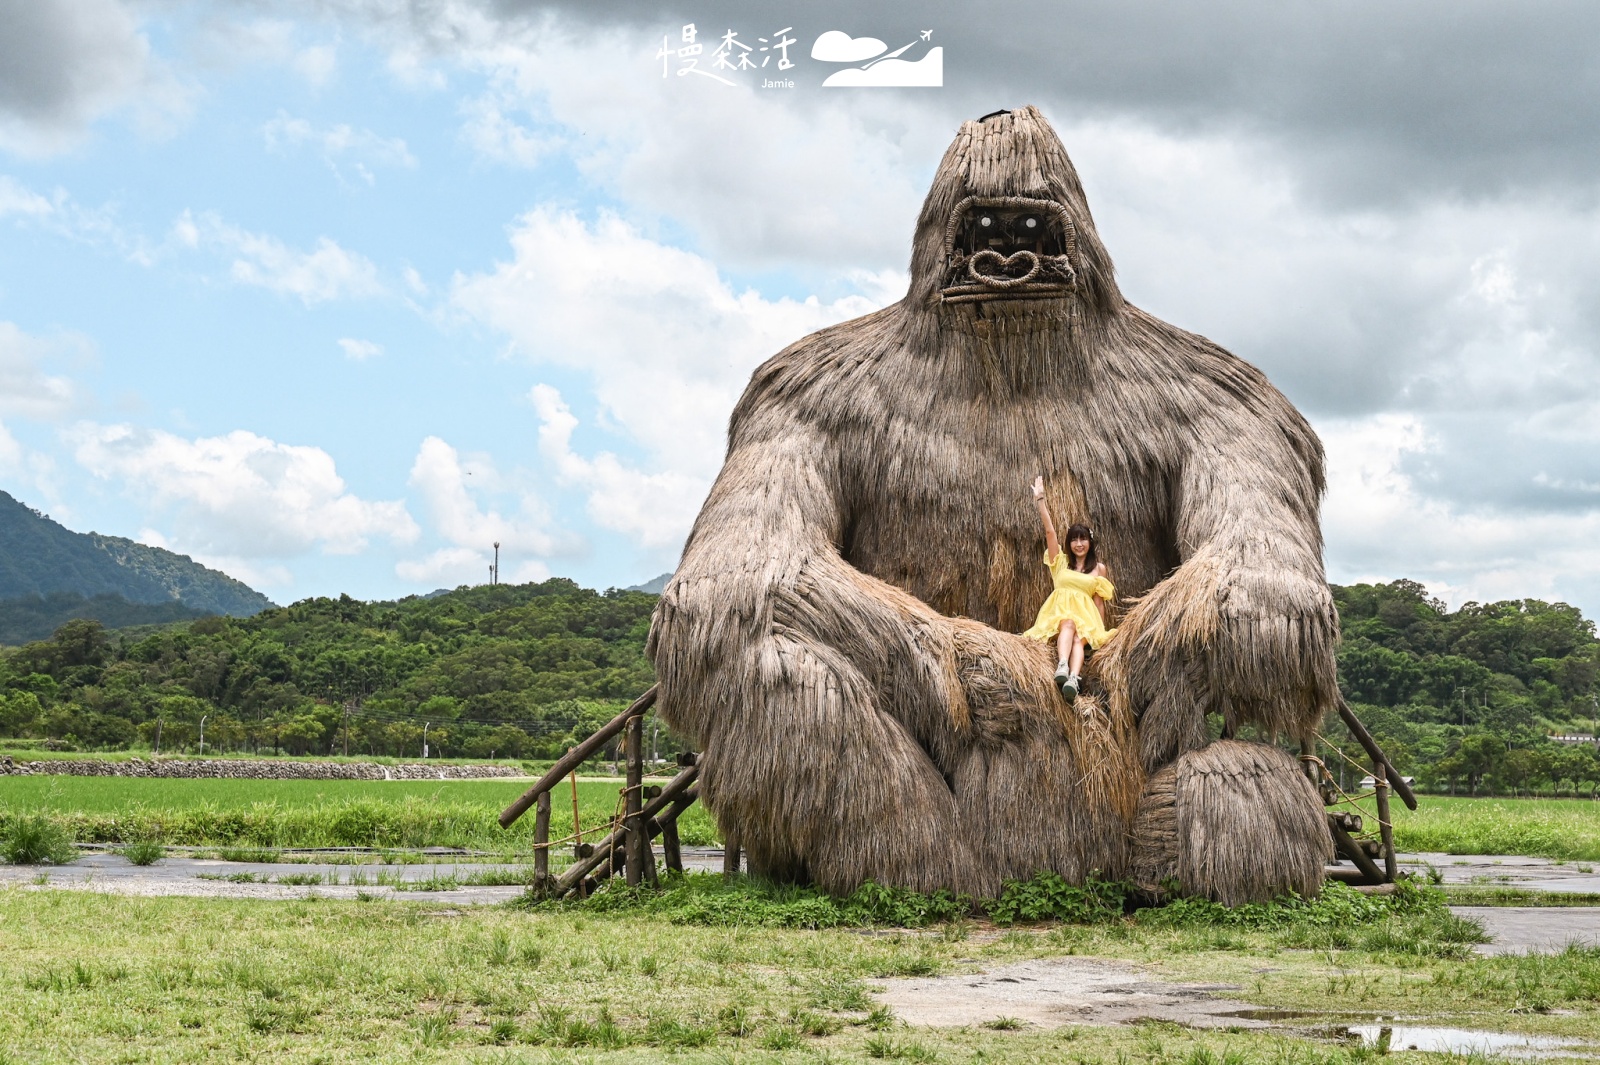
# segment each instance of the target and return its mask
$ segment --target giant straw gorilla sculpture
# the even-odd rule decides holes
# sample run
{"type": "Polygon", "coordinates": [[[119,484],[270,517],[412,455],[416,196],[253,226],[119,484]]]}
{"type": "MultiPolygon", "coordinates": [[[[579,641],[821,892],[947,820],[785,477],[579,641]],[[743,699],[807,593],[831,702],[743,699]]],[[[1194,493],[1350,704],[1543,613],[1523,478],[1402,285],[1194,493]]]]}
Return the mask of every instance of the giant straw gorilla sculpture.
{"type": "Polygon", "coordinates": [[[1318,795],[1290,757],[1268,744],[1212,739],[1206,715],[1219,715],[1225,737],[1247,722],[1266,732],[1302,736],[1336,699],[1333,651],[1338,627],[1322,568],[1318,511],[1323,482],[1321,445],[1307,424],[1260,372],[1210,342],[1160,321],[1123,300],[1073,166],[1044,118],[1032,106],[965,123],[940,166],[917,223],[908,295],[896,305],[801,339],[759,368],[732,416],[726,460],[657,609],[651,639],[662,717],[702,749],[701,795],[725,831],[739,834],[754,872],[846,893],[861,882],[993,894],[1003,879],[1051,869],[1076,882],[1096,871],[1237,903],[1291,889],[1314,894],[1332,853],[1318,795]],[[1092,523],[1118,583],[1121,631],[1089,664],[1090,696],[1069,709],[1052,686],[1053,648],[1018,637],[1051,588],[1028,483],[1042,471],[1057,521],[1092,523]]]}

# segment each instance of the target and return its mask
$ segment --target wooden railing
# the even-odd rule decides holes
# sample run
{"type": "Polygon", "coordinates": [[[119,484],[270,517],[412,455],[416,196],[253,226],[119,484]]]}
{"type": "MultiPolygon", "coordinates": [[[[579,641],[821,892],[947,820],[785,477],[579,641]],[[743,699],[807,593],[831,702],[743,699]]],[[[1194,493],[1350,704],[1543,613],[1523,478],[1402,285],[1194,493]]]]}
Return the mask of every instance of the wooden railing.
{"type": "MultiPolygon", "coordinates": [[[[1323,762],[1312,754],[1310,741],[1302,741],[1302,760],[1308,774],[1323,796],[1325,805],[1333,809],[1326,815],[1337,856],[1348,861],[1349,865],[1336,864],[1325,869],[1326,878],[1354,884],[1378,885],[1394,883],[1398,874],[1390,800],[1391,786],[1410,810],[1417,809],[1417,800],[1408,783],[1341,697],[1338,706],[1340,718],[1371,759],[1371,778],[1378,825],[1376,839],[1369,830],[1363,837],[1364,823],[1355,801],[1366,796],[1351,796],[1338,787],[1334,775],[1323,762]]],[[[1334,747],[1338,756],[1361,768],[1359,764],[1334,747]]]]}
{"type": "MultiPolygon", "coordinates": [[[[623,872],[630,887],[657,877],[652,841],[661,836],[664,863],[669,871],[683,872],[677,820],[698,798],[696,757],[692,752],[678,755],[679,771],[665,786],[644,786],[643,719],[656,700],[658,689],[654,685],[622,713],[565,754],[498,818],[503,827],[510,827],[531,807],[536,810],[534,852],[534,891],[554,899],[575,892],[586,896],[600,880],[623,872]],[[582,843],[574,800],[574,862],[557,878],[549,872],[551,793],[556,786],[621,734],[626,773],[620,822],[613,821],[610,831],[597,843],[582,843]]],[[[725,870],[738,871],[739,847],[730,839],[725,849],[725,870]]]]}

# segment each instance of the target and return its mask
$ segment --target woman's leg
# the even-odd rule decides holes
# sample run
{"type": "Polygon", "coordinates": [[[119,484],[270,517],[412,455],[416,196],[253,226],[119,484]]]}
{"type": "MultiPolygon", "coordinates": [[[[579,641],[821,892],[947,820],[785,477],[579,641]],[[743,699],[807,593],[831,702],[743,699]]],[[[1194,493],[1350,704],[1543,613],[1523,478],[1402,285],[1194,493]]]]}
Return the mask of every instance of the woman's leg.
{"type": "MultiPolygon", "coordinates": [[[[1065,619],[1060,624],[1057,637],[1058,651],[1058,663],[1068,663],[1071,657],[1072,649],[1079,643],[1075,623],[1069,619],[1065,619]]],[[[1073,668],[1072,672],[1076,672],[1076,668],[1073,668]]]]}
{"type": "Polygon", "coordinates": [[[1085,655],[1085,640],[1075,637],[1072,644],[1069,663],[1069,667],[1073,676],[1080,675],[1085,655]]]}

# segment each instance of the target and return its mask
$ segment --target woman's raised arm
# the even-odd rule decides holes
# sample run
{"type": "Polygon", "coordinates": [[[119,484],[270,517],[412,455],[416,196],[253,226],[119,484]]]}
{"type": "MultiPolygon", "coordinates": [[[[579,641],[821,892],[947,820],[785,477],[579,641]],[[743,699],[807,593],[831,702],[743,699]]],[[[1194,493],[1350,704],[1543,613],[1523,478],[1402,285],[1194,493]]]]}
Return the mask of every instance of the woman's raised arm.
{"type": "Polygon", "coordinates": [[[1032,485],[1032,493],[1043,524],[1046,537],[1046,560],[1053,561],[1060,553],[1060,546],[1045,497],[1043,477],[1038,475],[1032,485]]]}

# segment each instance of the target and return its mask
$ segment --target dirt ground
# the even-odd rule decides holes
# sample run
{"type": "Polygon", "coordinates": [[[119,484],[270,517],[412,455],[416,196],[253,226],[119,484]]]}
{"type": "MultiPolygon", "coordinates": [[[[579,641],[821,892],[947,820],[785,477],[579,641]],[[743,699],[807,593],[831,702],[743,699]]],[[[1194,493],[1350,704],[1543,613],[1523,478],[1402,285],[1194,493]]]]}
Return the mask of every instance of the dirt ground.
{"type": "Polygon", "coordinates": [[[1163,1020],[1199,1028],[1239,1027],[1264,1029],[1269,1023],[1248,1016],[1257,1010],[1249,1004],[1224,997],[1226,992],[1240,989],[1231,985],[1190,985],[1154,981],[1133,964],[1096,958],[1070,957],[1027,961],[968,974],[923,978],[872,981],[876,996],[907,1024],[933,1026],[977,1026],[1007,1018],[1045,1029],[1074,1024],[1119,1024],[1141,1019],[1163,1020]]]}

